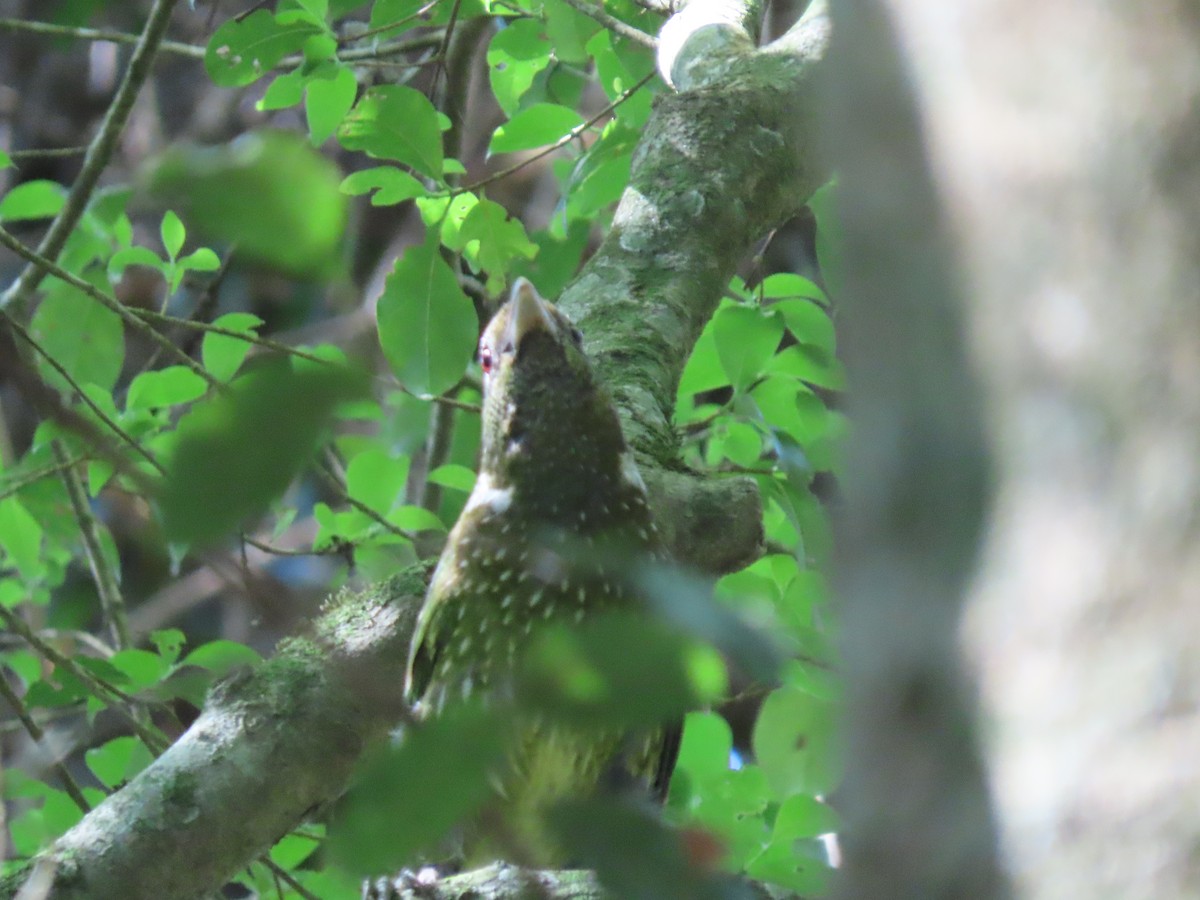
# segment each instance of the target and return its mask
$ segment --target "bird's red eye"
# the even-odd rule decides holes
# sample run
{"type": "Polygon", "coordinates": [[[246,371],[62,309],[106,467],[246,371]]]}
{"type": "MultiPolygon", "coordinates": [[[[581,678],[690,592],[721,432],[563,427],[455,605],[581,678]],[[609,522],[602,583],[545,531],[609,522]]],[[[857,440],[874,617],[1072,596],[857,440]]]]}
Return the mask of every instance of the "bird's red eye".
{"type": "Polygon", "coordinates": [[[486,375],[490,374],[493,368],[493,358],[490,348],[486,345],[481,345],[480,352],[480,362],[483,373],[486,375]]]}

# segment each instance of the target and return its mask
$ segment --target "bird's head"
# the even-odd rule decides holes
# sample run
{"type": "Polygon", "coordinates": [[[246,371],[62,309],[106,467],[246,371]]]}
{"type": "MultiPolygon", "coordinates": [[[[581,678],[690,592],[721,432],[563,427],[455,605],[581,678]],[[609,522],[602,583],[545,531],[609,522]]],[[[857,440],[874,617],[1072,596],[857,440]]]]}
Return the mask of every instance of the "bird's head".
{"type": "Polygon", "coordinates": [[[531,283],[522,277],[514,284],[509,301],[497,312],[483,333],[479,349],[484,389],[481,466],[495,487],[513,488],[524,502],[537,505],[539,514],[554,518],[553,512],[538,499],[554,497],[557,505],[572,506],[572,497],[589,487],[595,491],[597,475],[603,481],[608,469],[618,466],[625,446],[618,418],[609,397],[597,381],[582,347],[582,335],[566,315],[540,296],[531,283]]]}

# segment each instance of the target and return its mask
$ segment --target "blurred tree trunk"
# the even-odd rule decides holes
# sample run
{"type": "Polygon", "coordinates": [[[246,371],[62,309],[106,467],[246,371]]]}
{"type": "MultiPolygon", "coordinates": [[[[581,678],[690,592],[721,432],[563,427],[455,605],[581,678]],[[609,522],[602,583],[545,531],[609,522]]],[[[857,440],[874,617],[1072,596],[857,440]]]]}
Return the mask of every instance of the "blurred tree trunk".
{"type": "MultiPolygon", "coordinates": [[[[963,274],[967,361],[978,377],[996,488],[980,564],[968,597],[964,634],[981,689],[984,745],[1005,855],[1020,897],[1200,897],[1200,708],[1200,6],[1187,0],[1110,4],[984,0],[889,0],[901,56],[910,61],[937,195],[948,218],[950,251],[963,274]]],[[[943,388],[934,400],[913,395],[904,403],[943,405],[964,394],[955,348],[916,343],[897,349],[897,334],[882,327],[896,309],[852,303],[853,353],[903,378],[937,350],[943,388]]],[[[839,146],[859,142],[860,173],[895,165],[888,117],[852,114],[861,110],[835,112],[839,146]]],[[[876,804],[891,804],[904,757],[878,753],[890,770],[857,785],[876,804]]],[[[927,555],[927,536],[901,541],[911,521],[892,517],[893,548],[927,555]]],[[[894,746],[898,736],[872,729],[888,720],[865,718],[859,704],[855,736],[894,746]]],[[[920,504],[926,518],[947,509],[937,484],[920,504]]],[[[951,541],[965,519],[951,514],[929,540],[951,541]]],[[[872,409],[882,378],[859,381],[860,405],[872,409]]],[[[912,229],[927,228],[930,205],[910,208],[912,229]]],[[[863,197],[846,166],[847,208],[863,197]]],[[[834,27],[862,25],[860,13],[848,13],[834,27]]],[[[861,659],[879,646],[855,652],[851,619],[849,656],[861,659]]],[[[907,562],[888,557],[875,565],[903,570],[907,562]]],[[[849,855],[851,869],[880,860],[849,855]]],[[[924,315],[943,315],[935,294],[924,315]]],[[[943,455],[946,473],[965,471],[943,455]]],[[[863,494],[851,493],[851,522],[863,494]]],[[[885,217],[871,223],[877,229],[897,226],[885,217]]],[[[910,629],[932,627],[914,615],[910,629]]],[[[967,490],[960,514],[976,501],[967,490]]]]}

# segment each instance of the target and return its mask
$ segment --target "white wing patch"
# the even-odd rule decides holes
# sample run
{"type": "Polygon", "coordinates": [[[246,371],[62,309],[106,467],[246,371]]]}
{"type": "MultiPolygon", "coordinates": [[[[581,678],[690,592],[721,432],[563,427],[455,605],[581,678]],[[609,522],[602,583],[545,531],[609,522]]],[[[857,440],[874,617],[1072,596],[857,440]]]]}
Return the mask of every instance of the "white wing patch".
{"type": "Polygon", "coordinates": [[[486,473],[480,473],[463,513],[485,505],[492,513],[503,513],[511,506],[513,495],[512,487],[500,488],[493,485],[490,476],[486,473]]]}

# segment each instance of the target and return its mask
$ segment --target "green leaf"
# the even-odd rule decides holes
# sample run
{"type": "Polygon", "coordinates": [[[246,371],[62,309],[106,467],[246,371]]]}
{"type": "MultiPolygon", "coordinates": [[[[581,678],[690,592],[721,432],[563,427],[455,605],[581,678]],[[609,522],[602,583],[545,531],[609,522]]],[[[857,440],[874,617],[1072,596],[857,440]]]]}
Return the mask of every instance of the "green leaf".
{"type": "Polygon", "coordinates": [[[242,135],[231,143],[212,147],[174,145],[149,166],[149,192],[182,212],[193,230],[208,239],[235,246],[239,257],[257,262],[306,278],[324,277],[341,265],[340,250],[344,235],[347,201],[338,189],[341,177],[337,167],[296,134],[266,130],[242,135]]]}
{"type": "Polygon", "coordinates": [[[555,58],[561,62],[582,65],[590,61],[586,48],[586,43],[602,26],[561,0],[542,0],[542,7],[545,18],[545,28],[554,48],[555,58]]]}
{"type": "Polygon", "coordinates": [[[817,840],[775,840],[747,866],[746,871],[751,878],[780,885],[805,897],[823,896],[828,893],[833,871],[826,861],[824,847],[817,840]]]}
{"type": "Polygon", "coordinates": [[[448,709],[438,717],[408,730],[402,742],[378,752],[362,764],[359,775],[342,802],[330,830],[330,851],[345,868],[362,875],[395,870],[414,861],[415,855],[447,834],[452,826],[482,804],[490,792],[487,776],[503,758],[510,715],[499,709],[471,705],[448,709]],[[397,815],[397,810],[420,810],[420,815],[397,815]]]}
{"type": "Polygon", "coordinates": [[[695,644],[663,623],[640,616],[610,613],[582,625],[548,627],[535,641],[526,657],[519,689],[522,702],[560,719],[588,726],[653,727],[682,714],[685,710],[717,699],[724,690],[724,684],[697,685],[692,675],[695,644]]]}
{"type": "MultiPolygon", "coordinates": [[[[201,359],[205,368],[215,378],[221,381],[227,381],[238,371],[252,346],[250,342],[224,335],[209,332],[204,335],[201,347],[201,359]]],[[[263,320],[257,316],[249,313],[228,313],[215,320],[212,325],[253,336],[257,327],[263,324],[263,320]]]]}
{"type": "Polygon", "coordinates": [[[841,825],[838,814],[827,804],[807,795],[798,794],[788,798],[782,803],[775,819],[773,840],[794,840],[798,838],[808,838],[836,832],[841,825]]]}
{"type": "Polygon", "coordinates": [[[821,288],[811,280],[794,273],[775,273],[764,278],[760,286],[763,295],[768,298],[781,299],[807,299],[815,301],[823,306],[829,306],[829,299],[821,288]]]}
{"type": "Polygon", "coordinates": [[[755,726],[752,739],[755,755],[776,797],[782,800],[796,794],[827,795],[836,788],[840,779],[841,751],[837,729],[838,704],[791,687],[781,687],[772,692],[764,703],[755,726]]]}
{"type": "Polygon", "coordinates": [[[184,633],[176,628],[153,631],[150,635],[150,641],[155,647],[159,655],[167,665],[173,664],[178,658],[186,641],[184,633]]]}
{"type": "Polygon", "coordinates": [[[668,829],[648,810],[616,799],[598,798],[585,800],[573,799],[558,804],[548,816],[553,832],[562,843],[569,858],[594,871],[611,896],[629,900],[723,900],[727,895],[704,869],[690,862],[678,835],[668,829]]]}
{"type": "Polygon", "coordinates": [[[413,505],[404,505],[388,516],[388,520],[403,530],[410,532],[433,531],[446,531],[446,526],[434,513],[422,507],[413,505]]]}
{"type": "Polygon", "coordinates": [[[340,185],[340,190],[344,193],[355,196],[375,190],[370,202],[374,206],[384,206],[397,204],[406,200],[427,195],[425,187],[416,178],[400,169],[390,166],[380,166],[359,171],[347,176],[340,185]]]}
{"type": "Polygon", "coordinates": [[[222,87],[240,87],[251,83],[264,75],[286,56],[300,51],[308,38],[321,33],[321,28],[307,18],[286,14],[272,15],[268,10],[258,9],[243,17],[231,18],[216,30],[209,41],[205,55],[205,67],[214,83],[222,87]]]}
{"type": "Polygon", "coordinates": [[[777,376],[770,376],[752,389],[749,395],[760,411],[765,422],[789,435],[806,450],[811,444],[824,436],[830,427],[830,412],[813,392],[794,379],[777,376]]]}
{"type": "Polygon", "coordinates": [[[54,838],[59,837],[81,820],[84,813],[64,791],[54,791],[47,796],[42,812],[42,816],[47,835],[54,838]]]}
{"type": "Polygon", "coordinates": [[[402,500],[409,469],[409,459],[405,457],[395,458],[380,448],[371,448],[359,453],[351,460],[346,473],[346,482],[349,496],[381,515],[386,515],[398,501],[402,500]]]}
{"type": "Polygon", "coordinates": [[[220,678],[236,668],[246,666],[255,666],[262,661],[261,656],[252,648],[230,640],[221,639],[206,643],[187,654],[180,662],[179,666],[195,666],[209,670],[220,678]]]}
{"type": "Polygon", "coordinates": [[[215,271],[220,269],[221,263],[219,258],[215,252],[209,248],[201,247],[184,257],[178,260],[178,265],[181,271],[215,271]]]}
{"type": "Polygon", "coordinates": [[[749,307],[732,304],[718,310],[712,324],[716,350],[724,370],[736,389],[743,390],[760,376],[767,361],[775,354],[783,334],[784,324],[781,317],[749,307]]]}
{"type": "Polygon", "coordinates": [[[711,582],[686,569],[658,561],[634,560],[629,563],[639,589],[656,615],[682,632],[712,644],[728,656],[731,662],[756,680],[766,684],[774,681],[781,660],[778,649],[767,637],[751,628],[725,606],[714,599],[711,582]]]}
{"type": "Polygon", "coordinates": [[[11,158],[7,152],[0,150],[0,169],[11,167],[13,164],[11,158]]]}
{"type": "Polygon", "coordinates": [[[476,478],[475,472],[466,466],[454,464],[445,464],[430,472],[427,477],[427,481],[467,493],[473,490],[476,478]]]}
{"type": "MultiPolygon", "coordinates": [[[[315,835],[291,833],[279,840],[270,852],[270,858],[277,865],[289,871],[302,863],[321,847],[323,842],[323,835],[319,834],[315,835]]],[[[310,824],[306,828],[316,827],[310,824]]]]}
{"type": "Polygon", "coordinates": [[[440,395],[461,379],[472,356],[478,335],[478,322],[473,303],[462,291],[454,275],[435,248],[428,243],[409,247],[388,277],[377,307],[378,333],[385,356],[397,377],[406,388],[419,394],[440,395]]]}
{"type": "Polygon", "coordinates": [[[345,118],[338,130],[338,139],[346,149],[364,151],[370,157],[401,162],[434,179],[441,179],[443,165],[442,124],[434,107],[424,95],[414,89],[399,85],[387,85],[369,89],[345,118]]]}
{"type": "Polygon", "coordinates": [[[338,403],[364,395],[366,383],[360,374],[335,366],[293,372],[286,362],[271,361],[236,380],[227,394],[214,396],[194,405],[181,421],[166,454],[167,479],[160,499],[165,535],[174,542],[207,542],[235,529],[242,520],[260,515],[284,490],[313,453],[338,403]]]}
{"type": "Polygon", "coordinates": [[[183,225],[178,216],[173,211],[169,210],[163,215],[160,231],[163,244],[169,259],[174,260],[178,255],[184,242],[186,233],[183,225]]]}
{"type": "Polygon", "coordinates": [[[312,146],[318,146],[332,136],[353,105],[357,92],[357,83],[352,69],[338,66],[332,78],[313,78],[306,83],[305,110],[312,146]]]}
{"type": "Polygon", "coordinates": [[[806,299],[785,299],[772,304],[771,309],[782,313],[788,329],[800,343],[817,348],[830,360],[834,357],[836,350],[834,326],[825,310],[806,299]]]}
{"type": "MultiPolygon", "coordinates": [[[[729,770],[732,745],[732,732],[727,722],[719,714],[708,712],[692,712],[687,714],[676,765],[676,773],[684,773],[689,786],[698,787],[724,777],[729,770]]],[[[672,793],[675,794],[675,778],[672,782],[672,793]]]]}
{"type": "Polygon", "coordinates": [[[85,760],[89,768],[99,781],[110,789],[114,789],[133,778],[153,761],[153,757],[140,740],[131,736],[122,736],[111,740],[100,746],[87,750],[85,754],[85,760]]]}
{"type": "Polygon", "coordinates": [[[164,273],[167,267],[164,261],[148,248],[143,246],[131,246],[117,251],[110,259],[107,267],[108,277],[115,282],[121,278],[126,268],[132,265],[144,266],[164,273]]]}
{"type": "MultiPolygon", "coordinates": [[[[46,292],[30,324],[30,329],[44,350],[78,383],[95,385],[110,392],[119,377],[124,362],[125,350],[123,325],[118,315],[75,288],[51,277],[47,282],[46,292]]],[[[70,390],[65,378],[39,358],[38,367],[44,378],[59,390],[70,390]]],[[[84,279],[98,287],[106,287],[101,274],[93,270],[84,279]]]]}
{"type": "Polygon", "coordinates": [[[576,111],[560,105],[548,103],[539,103],[517,113],[496,129],[488,148],[489,155],[511,152],[539,147],[556,142],[569,132],[583,124],[584,120],[576,111]]]}
{"type": "Polygon", "coordinates": [[[309,13],[312,18],[323,21],[326,17],[328,13],[328,0],[294,0],[295,3],[309,13]]]}
{"type": "Polygon", "coordinates": [[[590,223],[575,220],[566,223],[566,233],[561,236],[549,229],[534,233],[531,237],[539,249],[532,261],[517,260],[513,267],[513,275],[522,275],[532,280],[543,297],[558,297],[577,271],[590,233],[590,223]]]}
{"type": "Polygon", "coordinates": [[[45,564],[40,555],[43,532],[43,528],[14,495],[0,501],[0,558],[6,565],[15,567],[21,576],[28,581],[37,580],[45,571],[45,564]]]}
{"type": "Polygon", "coordinates": [[[9,222],[49,218],[58,214],[64,204],[67,192],[63,186],[55,182],[46,180],[35,180],[22,183],[13,188],[0,199],[0,222],[9,222]]]}
{"type": "Polygon", "coordinates": [[[518,259],[531,260],[537,253],[538,247],[528,239],[523,225],[515,219],[509,219],[506,209],[493,201],[482,199],[470,209],[459,227],[458,240],[466,245],[466,255],[471,262],[488,273],[486,288],[490,294],[497,294],[503,289],[511,264],[518,259]]]}
{"type": "Polygon", "coordinates": [[[521,99],[531,86],[537,74],[549,65],[553,48],[544,31],[543,25],[534,18],[514,20],[494,35],[486,52],[492,90],[501,109],[510,117],[517,111],[521,99]]]}
{"type": "Polygon", "coordinates": [[[298,68],[294,71],[275,77],[255,105],[256,109],[261,112],[287,108],[297,105],[303,100],[305,87],[308,81],[308,76],[303,68],[298,68]]]}
{"type": "Polygon", "coordinates": [[[375,0],[371,12],[369,28],[373,29],[382,28],[406,20],[421,8],[428,0],[375,0]]]}
{"type": "Polygon", "coordinates": [[[690,400],[693,395],[729,385],[730,381],[721,365],[712,328],[707,326],[697,341],[685,366],[679,383],[679,397],[690,400]]]}
{"type": "Polygon", "coordinates": [[[207,381],[182,364],[140,374],[131,383],[127,394],[125,407],[127,411],[168,407],[190,402],[204,395],[208,387],[207,381]]]}
{"type": "MultiPolygon", "coordinates": [[[[633,42],[618,37],[603,28],[588,41],[586,49],[595,59],[596,77],[609,99],[613,100],[636,84],[646,75],[655,70],[653,55],[639,47],[631,51],[624,48],[633,46],[633,42]]],[[[655,92],[645,87],[627,98],[616,110],[616,115],[631,127],[641,129],[649,118],[655,92]]]]}
{"type": "Polygon", "coordinates": [[[108,659],[109,664],[125,676],[125,684],[128,691],[135,692],[156,685],[166,672],[168,666],[159,654],[145,650],[134,648],[119,651],[108,659]]]}

